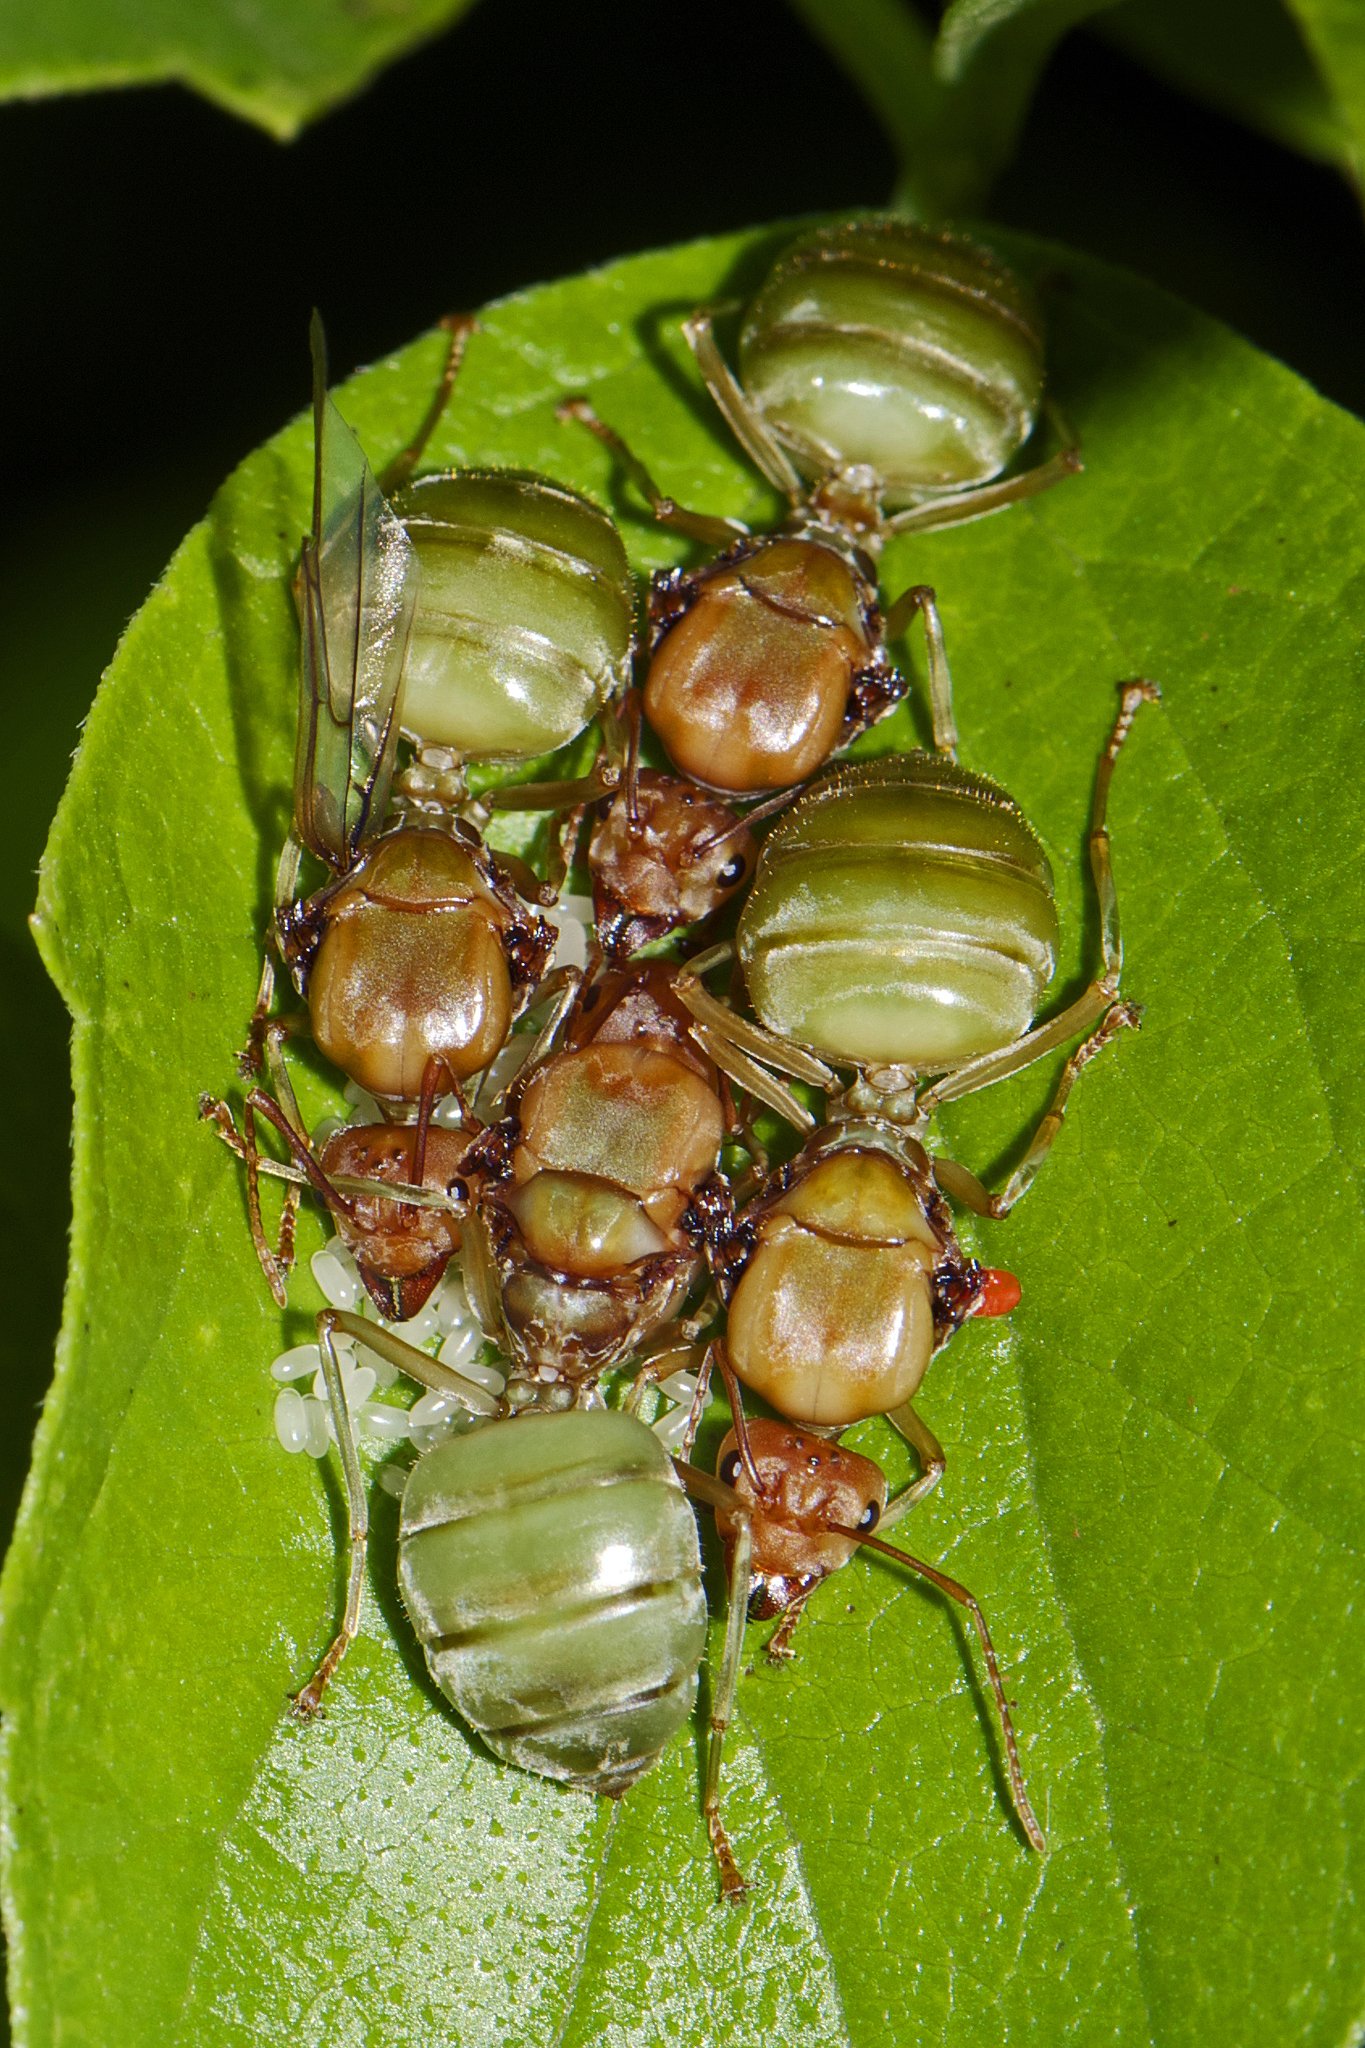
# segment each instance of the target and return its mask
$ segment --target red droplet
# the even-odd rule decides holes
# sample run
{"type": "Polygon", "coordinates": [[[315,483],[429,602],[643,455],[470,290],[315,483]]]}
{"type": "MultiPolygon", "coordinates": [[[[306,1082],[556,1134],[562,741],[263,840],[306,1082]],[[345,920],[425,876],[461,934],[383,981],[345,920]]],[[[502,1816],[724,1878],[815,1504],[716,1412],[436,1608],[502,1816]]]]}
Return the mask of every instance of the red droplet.
{"type": "Polygon", "coordinates": [[[1023,1292],[1018,1278],[1005,1269],[984,1268],[981,1277],[981,1292],[976,1313],[987,1316],[997,1316],[1009,1313],[1018,1305],[1023,1292]]]}

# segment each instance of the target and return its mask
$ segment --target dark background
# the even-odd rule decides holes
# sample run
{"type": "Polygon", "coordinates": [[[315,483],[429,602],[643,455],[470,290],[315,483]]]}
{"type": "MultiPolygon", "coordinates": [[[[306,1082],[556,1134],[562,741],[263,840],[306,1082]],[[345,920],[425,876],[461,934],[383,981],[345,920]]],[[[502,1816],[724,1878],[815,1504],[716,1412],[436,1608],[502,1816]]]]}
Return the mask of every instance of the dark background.
{"type": "MultiPolygon", "coordinates": [[[[895,175],[892,154],[860,99],[779,0],[607,0],[573,11],[538,0],[487,0],[444,38],[391,70],[361,99],[283,147],[175,88],[0,107],[0,263],[9,315],[1,344],[8,479],[0,554],[0,642],[11,782],[0,810],[0,1025],[6,1057],[9,1168],[0,1197],[6,1309],[0,1343],[12,1423],[0,1460],[0,1541],[16,1506],[31,1422],[48,1377],[65,1261],[69,1111],[65,1018],[24,929],[40,848],[84,710],[126,620],[230,466],[306,402],[308,310],[323,308],[338,378],[459,307],[623,253],[781,215],[884,201],[895,175]]],[[[992,215],[1123,263],[1227,320],[1343,404],[1365,413],[1365,232],[1344,183],[1161,86],[1099,40],[1075,35],[1060,48],[1036,100],[1016,163],[993,195],[992,215]]]]}

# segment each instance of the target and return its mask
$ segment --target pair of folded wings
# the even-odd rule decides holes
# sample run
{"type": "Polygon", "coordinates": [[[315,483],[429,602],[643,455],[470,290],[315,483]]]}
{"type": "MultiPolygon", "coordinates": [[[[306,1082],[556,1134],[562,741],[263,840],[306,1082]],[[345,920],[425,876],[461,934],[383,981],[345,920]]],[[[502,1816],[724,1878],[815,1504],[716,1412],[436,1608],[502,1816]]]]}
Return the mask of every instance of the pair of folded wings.
{"type": "Polygon", "coordinates": [[[313,531],[304,541],[295,593],[302,634],[299,719],[295,766],[295,822],[300,839],[336,873],[348,870],[385,820],[401,716],[403,671],[421,577],[417,556],[400,521],[392,513],[356,438],[327,394],[325,344],[316,314],[312,330],[315,443],[313,531]]]}

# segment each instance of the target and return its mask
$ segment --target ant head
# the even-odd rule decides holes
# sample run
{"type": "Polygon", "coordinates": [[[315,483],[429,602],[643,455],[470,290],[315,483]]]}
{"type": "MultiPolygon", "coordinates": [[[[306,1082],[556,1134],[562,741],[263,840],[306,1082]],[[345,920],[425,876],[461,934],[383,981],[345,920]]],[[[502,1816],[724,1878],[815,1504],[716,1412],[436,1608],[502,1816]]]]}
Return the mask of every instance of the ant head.
{"type": "Polygon", "coordinates": [[[614,919],[620,929],[619,958],[638,945],[713,914],[751,878],[757,858],[757,846],[746,824],[726,805],[681,777],[645,769],[616,795],[592,836],[589,857],[600,924],[614,919]]]}
{"type": "MultiPolygon", "coordinates": [[[[752,1530],[752,1579],[750,1613],[757,1619],[780,1612],[849,1560],[858,1546],[852,1531],[867,1535],[877,1527],[888,1498],[886,1478],[877,1464],[831,1441],[782,1422],[750,1421],[746,1427],[755,1473],[748,1471],[734,1430],[721,1445],[716,1474],[748,1512],[752,1530]]],[[[718,1509],[717,1522],[727,1547],[734,1541],[735,1519],[718,1509]]]]}

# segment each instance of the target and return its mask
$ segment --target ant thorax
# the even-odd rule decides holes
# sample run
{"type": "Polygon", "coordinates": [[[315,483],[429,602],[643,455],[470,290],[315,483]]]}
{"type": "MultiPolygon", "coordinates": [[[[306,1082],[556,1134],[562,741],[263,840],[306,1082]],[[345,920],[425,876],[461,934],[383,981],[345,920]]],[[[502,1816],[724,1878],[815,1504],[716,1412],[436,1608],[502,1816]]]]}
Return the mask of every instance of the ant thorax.
{"type": "Polygon", "coordinates": [[[980,1291],[980,1270],[957,1243],[949,1207],[936,1186],[927,1156],[917,1143],[881,1125],[848,1123],[821,1130],[746,1208],[730,1238],[719,1245],[712,1261],[729,1307],[727,1346],[738,1378],[783,1414],[806,1426],[838,1427],[898,1408],[913,1398],[935,1353],[972,1311],[980,1291]]]}
{"type": "Polygon", "coordinates": [[[515,1092],[504,1135],[504,1169],[478,1207],[511,1354],[530,1372],[561,1374],[573,1383],[609,1369],[677,1312],[703,1269],[706,1201],[720,1184],[717,1168],[725,1123],[714,1070],[686,1037],[687,1017],[670,993],[670,969],[658,965],[606,974],[588,988],[562,1048],[536,1067],[515,1092]]]}
{"type": "Polygon", "coordinates": [[[678,770],[707,788],[740,794],[784,789],[804,780],[899,698],[905,686],[885,655],[875,588],[850,550],[822,532],[742,541],[702,570],[657,576],[649,599],[656,640],[643,698],[649,721],[678,770]]]}

